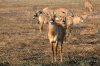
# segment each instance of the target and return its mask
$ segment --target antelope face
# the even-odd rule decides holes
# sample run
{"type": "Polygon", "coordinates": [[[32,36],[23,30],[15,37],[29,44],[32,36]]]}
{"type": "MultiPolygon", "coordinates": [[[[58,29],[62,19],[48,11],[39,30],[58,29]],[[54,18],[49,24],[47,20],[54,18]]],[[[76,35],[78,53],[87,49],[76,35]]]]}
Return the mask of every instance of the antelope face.
{"type": "Polygon", "coordinates": [[[64,22],[66,21],[62,22],[61,26],[65,28],[66,28],[66,22],[64,22]]]}
{"type": "Polygon", "coordinates": [[[50,15],[49,18],[49,23],[53,25],[55,25],[56,24],[55,15],[50,15]]]}
{"type": "Polygon", "coordinates": [[[33,20],[36,16],[37,18],[42,12],[43,11],[37,11],[33,16],[33,20]]]}
{"type": "Polygon", "coordinates": [[[57,24],[56,23],[55,19],[51,18],[50,21],[51,24],[53,25],[57,24]]]}
{"type": "Polygon", "coordinates": [[[33,15],[33,19],[36,19],[34,18],[38,17],[38,13],[36,13],[33,15]]]}
{"type": "Polygon", "coordinates": [[[66,17],[61,18],[63,17],[59,18],[59,20],[56,20],[56,23],[61,26],[64,27],[66,27],[66,17]]]}

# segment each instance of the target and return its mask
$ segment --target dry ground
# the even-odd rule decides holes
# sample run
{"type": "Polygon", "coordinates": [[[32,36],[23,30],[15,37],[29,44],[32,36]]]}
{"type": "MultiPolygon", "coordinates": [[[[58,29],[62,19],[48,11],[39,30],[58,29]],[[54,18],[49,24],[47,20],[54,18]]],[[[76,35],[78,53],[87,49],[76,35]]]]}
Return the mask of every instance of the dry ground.
{"type": "MultiPolygon", "coordinates": [[[[45,25],[43,33],[39,33],[39,29],[38,27],[37,20],[32,18],[33,15],[35,10],[41,9],[47,6],[54,7],[63,7],[71,9],[75,11],[76,13],[81,12],[85,9],[81,8],[83,7],[81,1],[77,0],[76,1],[72,1],[68,0],[68,2],[65,1],[67,0],[61,1],[63,0],[45,1],[47,0],[41,1],[37,0],[38,4],[34,2],[36,2],[36,0],[21,0],[23,1],[17,0],[8,0],[10,1],[4,0],[0,0],[0,66],[52,66],[51,62],[51,58],[50,56],[51,52],[50,48],[51,50],[47,36],[47,25],[45,25]],[[55,3],[56,1],[56,5],[55,3]],[[67,3],[69,4],[66,4],[67,3]]],[[[100,66],[100,12],[100,4],[99,0],[96,0],[94,5],[96,10],[95,9],[96,13],[92,16],[89,16],[89,17],[86,22],[83,23],[76,27],[76,26],[73,27],[72,32],[72,37],[71,35],[69,39],[68,37],[65,43],[64,41],[63,48],[63,66],[100,66]],[[87,29],[89,28],[94,29],[97,31],[93,34],[88,33],[86,34],[84,33],[80,35],[80,32],[85,30],[83,29],[87,29]]],[[[60,65],[58,61],[58,66],[60,65]]],[[[59,58],[59,55],[58,56],[59,58]]]]}

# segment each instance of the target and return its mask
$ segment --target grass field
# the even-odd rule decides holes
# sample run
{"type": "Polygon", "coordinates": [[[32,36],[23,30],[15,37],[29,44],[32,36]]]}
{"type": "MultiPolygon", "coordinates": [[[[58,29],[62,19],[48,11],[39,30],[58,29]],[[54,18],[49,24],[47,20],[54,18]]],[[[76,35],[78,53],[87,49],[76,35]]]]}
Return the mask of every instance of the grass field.
{"type": "MultiPolygon", "coordinates": [[[[39,33],[39,24],[37,24],[37,20],[36,19],[32,19],[32,17],[35,11],[38,10],[42,9],[47,6],[54,8],[63,7],[70,9],[77,13],[84,11],[83,3],[82,1],[84,0],[42,0],[44,1],[40,0],[0,0],[0,66],[56,66],[52,64],[51,63],[51,55],[50,57],[51,52],[49,42],[47,36],[47,25],[45,25],[43,33],[39,33]]],[[[93,16],[89,16],[89,17],[86,22],[82,23],[81,26],[75,27],[73,28],[72,32],[72,36],[69,38],[67,40],[63,45],[63,61],[62,66],[100,66],[100,0],[94,0],[93,3],[94,3],[94,7],[96,12],[93,16]],[[80,32],[84,30],[89,28],[94,29],[98,31],[94,34],[89,34],[83,35],[85,34],[80,35],[80,32]]],[[[61,66],[59,62],[58,62],[57,66],[61,66]]],[[[59,57],[59,55],[57,56],[59,57]]],[[[59,60],[59,58],[57,59],[59,60]]]]}

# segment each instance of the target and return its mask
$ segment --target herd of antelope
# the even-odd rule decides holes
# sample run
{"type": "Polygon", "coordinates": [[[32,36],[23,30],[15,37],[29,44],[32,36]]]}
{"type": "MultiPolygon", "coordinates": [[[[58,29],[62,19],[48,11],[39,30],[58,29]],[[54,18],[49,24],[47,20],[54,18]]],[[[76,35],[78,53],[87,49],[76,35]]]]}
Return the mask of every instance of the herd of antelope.
{"type": "MultiPolygon", "coordinates": [[[[62,62],[62,47],[64,39],[68,37],[70,34],[71,36],[71,29],[73,25],[76,25],[82,22],[84,22],[85,18],[86,19],[88,15],[85,11],[83,14],[79,15],[74,15],[74,14],[71,10],[64,8],[59,8],[55,9],[48,7],[45,8],[39,11],[35,12],[35,16],[34,14],[33,18],[38,17],[39,22],[38,23],[40,24],[39,29],[40,27],[40,32],[44,31],[43,30],[43,26],[44,24],[48,24],[48,37],[51,47],[52,51],[53,55],[52,53],[53,57],[53,62],[57,62],[57,49],[59,45],[60,48],[60,62],[62,62]]],[[[89,12],[93,12],[93,7],[91,1],[92,0],[84,0],[84,5],[87,11],[88,10],[89,12]]]]}

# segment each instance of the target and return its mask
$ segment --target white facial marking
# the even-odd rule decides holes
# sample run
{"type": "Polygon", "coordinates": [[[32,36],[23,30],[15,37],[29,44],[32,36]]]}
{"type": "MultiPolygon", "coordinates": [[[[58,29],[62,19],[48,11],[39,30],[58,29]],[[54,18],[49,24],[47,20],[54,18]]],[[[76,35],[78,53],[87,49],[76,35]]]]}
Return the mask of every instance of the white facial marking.
{"type": "Polygon", "coordinates": [[[54,22],[52,21],[51,19],[50,23],[54,22]]]}

